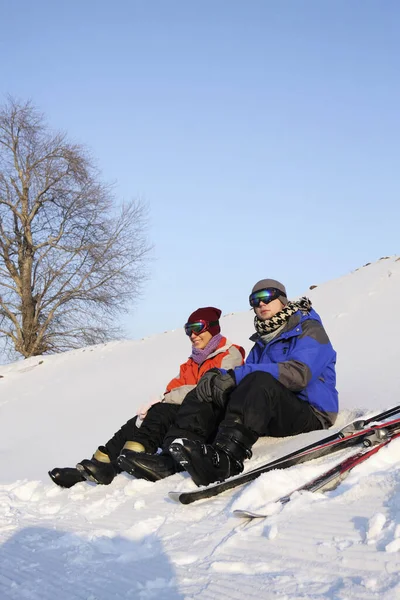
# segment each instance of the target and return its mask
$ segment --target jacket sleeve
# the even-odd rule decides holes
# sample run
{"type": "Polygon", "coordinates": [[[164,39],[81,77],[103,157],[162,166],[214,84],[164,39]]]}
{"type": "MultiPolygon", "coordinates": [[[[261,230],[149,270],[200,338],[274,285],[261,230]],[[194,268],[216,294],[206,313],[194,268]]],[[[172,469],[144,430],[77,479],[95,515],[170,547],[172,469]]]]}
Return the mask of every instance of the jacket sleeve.
{"type": "Polygon", "coordinates": [[[302,332],[295,340],[294,346],[285,361],[274,362],[267,358],[259,363],[251,362],[255,354],[251,352],[245,364],[241,367],[237,367],[234,372],[237,385],[246,375],[256,371],[262,371],[271,374],[288,389],[294,392],[299,392],[320,377],[325,368],[334,358],[335,354],[328,337],[323,327],[318,321],[309,319],[302,324],[302,332]]]}
{"type": "Polygon", "coordinates": [[[186,384],[188,385],[183,385],[173,389],[169,392],[165,392],[163,402],[174,404],[182,404],[182,403],[186,396],[190,391],[197,386],[190,384],[186,384]]]}
{"type": "Polygon", "coordinates": [[[209,369],[214,368],[218,368],[222,374],[226,374],[228,370],[231,370],[240,365],[244,364],[245,351],[241,346],[231,345],[228,350],[224,353],[218,355],[212,359],[212,364],[210,364],[209,369]]]}
{"type": "Polygon", "coordinates": [[[226,370],[232,369],[238,366],[243,365],[245,352],[243,348],[233,345],[231,345],[227,353],[223,355],[221,362],[219,366],[222,369],[226,370]]]}
{"type": "Polygon", "coordinates": [[[180,368],[179,374],[168,383],[164,396],[163,402],[177,404],[181,404],[189,391],[191,391],[195,386],[190,372],[189,361],[181,365],[180,368]]]}

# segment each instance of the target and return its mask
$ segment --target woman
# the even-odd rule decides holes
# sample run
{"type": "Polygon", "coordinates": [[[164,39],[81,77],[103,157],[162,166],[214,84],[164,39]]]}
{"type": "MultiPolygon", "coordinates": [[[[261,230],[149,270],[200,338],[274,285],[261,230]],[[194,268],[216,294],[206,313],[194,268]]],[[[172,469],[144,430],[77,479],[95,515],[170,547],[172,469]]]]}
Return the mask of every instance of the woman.
{"type": "MultiPolygon", "coordinates": [[[[130,461],[141,453],[154,454],[161,447],[169,429],[174,423],[182,403],[189,393],[193,394],[199,379],[211,368],[231,369],[244,363],[244,349],[229,342],[220,332],[219,319],[222,311],[213,307],[198,308],[191,314],[185,326],[185,332],[190,338],[192,345],[192,351],[188,360],[180,366],[179,375],[169,382],[162,400],[139,412],[139,415],[129,420],[105,445],[98,448],[91,459],[84,459],[73,468],[55,468],[49,472],[51,479],[59,486],[69,488],[81,481],[89,480],[99,484],[110,484],[118,472],[125,471],[139,477],[143,476],[130,461]]],[[[179,466],[168,455],[167,463],[162,471],[159,470],[152,480],[156,480],[172,474],[179,470],[179,466]]]]}

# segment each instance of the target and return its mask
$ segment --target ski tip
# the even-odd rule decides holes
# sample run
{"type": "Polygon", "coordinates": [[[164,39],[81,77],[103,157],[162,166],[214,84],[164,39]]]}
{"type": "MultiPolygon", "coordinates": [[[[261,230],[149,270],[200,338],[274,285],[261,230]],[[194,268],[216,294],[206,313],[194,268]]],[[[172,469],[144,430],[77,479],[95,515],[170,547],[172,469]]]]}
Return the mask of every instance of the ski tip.
{"type": "Polygon", "coordinates": [[[240,518],[254,519],[255,518],[266,518],[267,515],[265,515],[246,510],[242,510],[238,509],[233,511],[233,516],[240,518]]]}
{"type": "Polygon", "coordinates": [[[180,492],[170,491],[168,494],[169,498],[176,502],[180,502],[180,498],[181,494],[180,492]]]}
{"type": "Polygon", "coordinates": [[[170,499],[181,504],[185,505],[190,504],[196,500],[196,497],[192,498],[192,494],[190,491],[184,492],[178,492],[172,491],[168,493],[170,499]]]}
{"type": "Polygon", "coordinates": [[[190,504],[202,498],[196,497],[199,492],[198,490],[190,491],[187,490],[182,492],[174,491],[168,492],[169,498],[178,503],[186,505],[190,504]]]}

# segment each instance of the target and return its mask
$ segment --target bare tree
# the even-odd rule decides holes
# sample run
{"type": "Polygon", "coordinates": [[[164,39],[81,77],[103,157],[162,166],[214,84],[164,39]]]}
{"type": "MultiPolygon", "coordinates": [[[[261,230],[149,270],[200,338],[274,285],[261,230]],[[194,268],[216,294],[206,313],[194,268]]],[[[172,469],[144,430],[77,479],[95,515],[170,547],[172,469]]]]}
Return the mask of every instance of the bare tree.
{"type": "Polygon", "coordinates": [[[68,142],[64,134],[51,132],[43,118],[30,103],[21,104],[10,98],[0,110],[0,336],[9,352],[17,352],[26,357],[69,349],[113,339],[119,332],[113,325],[116,317],[139,293],[145,276],[150,247],[146,240],[147,210],[141,202],[133,201],[117,209],[111,187],[102,182],[92,159],[82,146],[68,142]]]}

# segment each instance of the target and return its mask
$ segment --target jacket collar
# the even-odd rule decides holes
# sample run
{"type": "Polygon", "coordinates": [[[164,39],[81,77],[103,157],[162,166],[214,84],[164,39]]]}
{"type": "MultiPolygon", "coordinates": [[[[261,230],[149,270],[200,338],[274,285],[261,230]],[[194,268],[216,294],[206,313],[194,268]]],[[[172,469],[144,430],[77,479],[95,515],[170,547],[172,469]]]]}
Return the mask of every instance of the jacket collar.
{"type": "MultiPolygon", "coordinates": [[[[302,321],[307,319],[311,317],[307,314],[303,314],[300,310],[294,314],[290,316],[284,328],[279,333],[271,342],[273,342],[283,337],[291,337],[285,334],[289,333],[297,327],[301,321],[302,321]]],[[[249,338],[252,342],[256,343],[258,342],[263,343],[260,335],[256,332],[249,338]]],[[[293,332],[293,335],[297,335],[297,332],[293,332]]]]}

